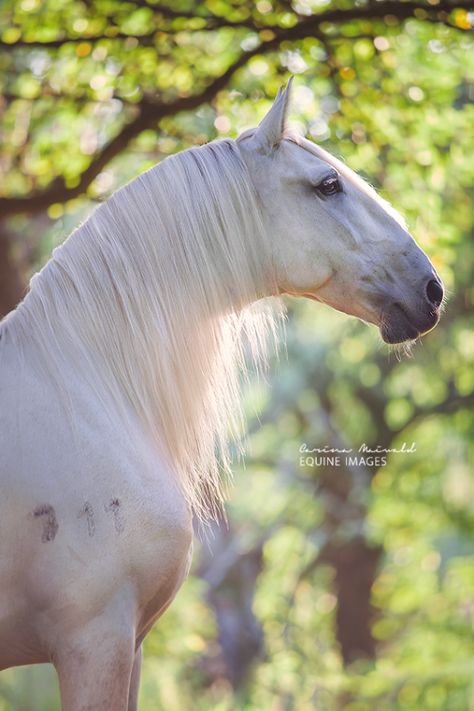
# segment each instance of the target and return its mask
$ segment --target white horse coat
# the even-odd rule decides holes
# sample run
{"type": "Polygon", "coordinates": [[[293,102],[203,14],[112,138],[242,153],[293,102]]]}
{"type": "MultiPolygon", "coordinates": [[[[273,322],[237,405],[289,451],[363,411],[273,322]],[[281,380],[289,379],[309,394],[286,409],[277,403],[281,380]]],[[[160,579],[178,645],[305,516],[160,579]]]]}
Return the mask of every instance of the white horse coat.
{"type": "Polygon", "coordinates": [[[283,135],[289,91],[281,93],[260,127],[235,141],[225,140],[179,154],[136,179],[103,205],[58,249],[43,270],[33,278],[28,296],[0,325],[0,667],[51,661],[58,671],[63,710],[110,709],[121,711],[136,709],[141,640],[175,595],[189,569],[193,513],[205,520],[219,507],[219,468],[229,466],[226,446],[229,430],[239,428],[238,369],[243,363],[243,338],[258,361],[267,332],[277,321],[270,310],[250,306],[263,298],[285,293],[308,296],[378,325],[388,343],[412,339],[435,326],[443,291],[437,275],[394,211],[346,167],[307,141],[283,135]]]}

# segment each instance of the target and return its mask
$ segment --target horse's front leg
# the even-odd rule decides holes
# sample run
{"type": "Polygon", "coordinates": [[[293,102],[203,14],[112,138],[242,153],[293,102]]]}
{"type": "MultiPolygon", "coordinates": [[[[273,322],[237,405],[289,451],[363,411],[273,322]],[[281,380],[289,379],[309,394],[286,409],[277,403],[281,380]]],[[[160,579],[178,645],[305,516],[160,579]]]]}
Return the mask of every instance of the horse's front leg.
{"type": "Polygon", "coordinates": [[[128,711],[137,711],[138,707],[138,697],[142,655],[142,648],[141,644],[135,654],[130,684],[128,706],[128,711]]]}
{"type": "Polygon", "coordinates": [[[129,693],[135,658],[135,637],[134,630],[122,627],[116,619],[101,615],[74,632],[69,632],[61,642],[53,660],[59,677],[62,711],[128,711],[129,708],[136,709],[136,705],[129,706],[129,693]]]}

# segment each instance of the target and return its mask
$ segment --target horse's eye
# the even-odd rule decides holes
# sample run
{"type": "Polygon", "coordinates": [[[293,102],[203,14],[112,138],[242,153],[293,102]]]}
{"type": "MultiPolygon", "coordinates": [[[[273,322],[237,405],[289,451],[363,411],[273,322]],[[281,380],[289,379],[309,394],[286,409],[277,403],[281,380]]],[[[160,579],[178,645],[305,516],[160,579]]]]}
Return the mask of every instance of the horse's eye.
{"type": "Polygon", "coordinates": [[[332,175],[322,180],[322,182],[317,186],[317,190],[321,193],[326,196],[330,196],[342,191],[342,187],[338,176],[332,175]]]}

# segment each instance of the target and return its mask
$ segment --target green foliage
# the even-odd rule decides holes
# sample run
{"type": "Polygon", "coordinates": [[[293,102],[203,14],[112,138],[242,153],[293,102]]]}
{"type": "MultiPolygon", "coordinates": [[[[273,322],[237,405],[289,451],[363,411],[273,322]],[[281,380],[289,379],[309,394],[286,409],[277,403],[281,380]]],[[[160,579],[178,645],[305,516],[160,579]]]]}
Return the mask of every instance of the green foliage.
{"type": "MultiPolygon", "coordinates": [[[[263,569],[258,579],[252,608],[264,631],[265,652],[254,658],[247,684],[234,693],[222,668],[217,623],[205,598],[207,587],[198,567],[146,642],[141,701],[141,711],[193,709],[360,711],[463,711],[474,708],[474,602],[473,359],[472,311],[474,132],[474,56],[469,14],[463,9],[436,15],[439,2],[421,3],[418,15],[371,15],[371,2],[256,2],[216,0],[200,3],[169,3],[165,12],[152,2],[25,0],[0,6],[3,134],[0,161],[7,173],[0,189],[5,200],[40,192],[50,217],[36,258],[41,262],[50,250],[93,205],[139,171],[180,149],[254,126],[289,73],[296,74],[292,119],[309,135],[361,172],[406,216],[411,231],[430,256],[448,288],[449,300],[441,326],[415,347],[411,359],[387,352],[372,329],[310,303],[289,303],[288,354],[274,364],[269,384],[254,384],[248,393],[249,451],[245,468],[237,464],[229,516],[241,552],[263,542],[263,569]],[[358,539],[383,548],[371,590],[376,659],[343,665],[337,623],[338,589],[330,551],[358,539]],[[320,447],[338,441],[356,449],[363,443],[393,447],[416,442],[416,453],[389,455],[386,467],[360,467],[355,471],[300,465],[300,444],[320,447]],[[97,171],[85,197],[65,192],[55,201],[55,179],[73,190],[90,164],[147,106],[172,104],[201,93],[205,98],[189,111],[174,110],[145,125],[97,171]],[[316,24],[310,33],[290,35],[309,15],[335,10],[367,10],[366,15],[316,24]],[[206,100],[205,89],[233,63],[242,51],[249,54],[247,62],[206,100]]],[[[39,709],[37,697],[49,698],[50,677],[24,676],[24,671],[9,671],[0,687],[0,709],[39,709]],[[34,689],[29,703],[24,678],[34,689]]],[[[38,231],[36,220],[28,224],[20,208],[10,224],[31,244],[38,231]]]]}

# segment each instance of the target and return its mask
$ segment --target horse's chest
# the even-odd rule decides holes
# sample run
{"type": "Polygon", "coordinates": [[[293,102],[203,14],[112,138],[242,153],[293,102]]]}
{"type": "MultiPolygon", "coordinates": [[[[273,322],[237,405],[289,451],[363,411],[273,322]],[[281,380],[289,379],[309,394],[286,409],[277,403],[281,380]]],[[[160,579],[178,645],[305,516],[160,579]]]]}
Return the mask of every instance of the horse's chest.
{"type": "MultiPolygon", "coordinates": [[[[192,539],[192,528],[189,515],[181,506],[163,506],[162,494],[159,490],[150,495],[141,507],[132,513],[128,522],[129,530],[124,547],[124,551],[128,573],[136,588],[140,607],[148,607],[151,600],[155,600],[154,605],[160,607],[168,602],[182,582],[188,571],[192,539]]],[[[124,522],[128,515],[124,510],[124,522]]]]}
{"type": "Polygon", "coordinates": [[[131,599],[139,624],[147,616],[155,615],[171,600],[186,574],[192,535],[191,519],[172,470],[165,465],[133,421],[126,424],[111,412],[105,416],[97,403],[71,384],[69,391],[72,411],[66,410],[40,379],[30,377],[24,372],[24,391],[30,394],[15,407],[11,405],[12,416],[4,415],[1,433],[0,479],[9,499],[0,506],[0,529],[4,551],[12,551],[11,555],[0,555],[0,574],[13,582],[10,594],[0,599],[0,612],[11,609],[13,599],[25,609],[41,611],[42,632],[59,623],[73,609],[78,620],[94,617],[118,594],[131,599]],[[35,415],[46,400],[49,412],[37,421],[35,415]],[[23,425],[19,429],[15,423],[19,416],[23,425]]]}
{"type": "Polygon", "coordinates": [[[91,502],[85,503],[77,520],[85,547],[97,537],[95,545],[98,565],[109,555],[114,561],[114,574],[133,591],[139,616],[154,614],[171,600],[187,573],[192,537],[192,527],[191,518],[182,495],[176,485],[173,474],[161,468],[151,467],[147,461],[141,462],[127,460],[121,470],[110,474],[97,492],[93,512],[91,502]]]}

